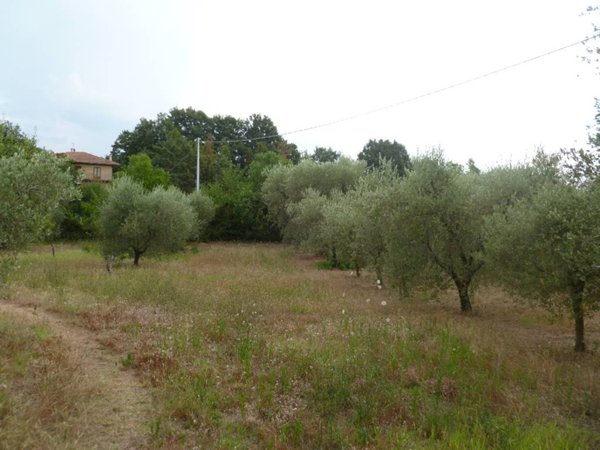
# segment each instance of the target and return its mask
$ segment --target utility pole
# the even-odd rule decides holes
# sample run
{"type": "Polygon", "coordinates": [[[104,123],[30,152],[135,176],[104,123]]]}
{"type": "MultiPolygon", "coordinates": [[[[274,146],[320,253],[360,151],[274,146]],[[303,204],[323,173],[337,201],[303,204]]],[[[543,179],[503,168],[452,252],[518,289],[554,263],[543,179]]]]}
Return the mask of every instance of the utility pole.
{"type": "Polygon", "coordinates": [[[196,191],[199,191],[200,185],[200,139],[199,137],[195,140],[197,140],[197,158],[196,177],[196,191]]]}

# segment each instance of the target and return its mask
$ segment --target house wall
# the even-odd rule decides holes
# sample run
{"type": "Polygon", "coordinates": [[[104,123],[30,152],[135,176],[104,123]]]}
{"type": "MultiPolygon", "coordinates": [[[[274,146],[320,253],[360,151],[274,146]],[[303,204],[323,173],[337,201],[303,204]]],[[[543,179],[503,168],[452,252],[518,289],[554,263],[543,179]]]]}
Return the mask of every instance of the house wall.
{"type": "Polygon", "coordinates": [[[95,165],[79,164],[77,167],[84,173],[86,181],[105,182],[109,182],[113,180],[112,171],[112,166],[100,165],[95,165]],[[100,168],[100,176],[94,175],[94,168],[100,168]]]}

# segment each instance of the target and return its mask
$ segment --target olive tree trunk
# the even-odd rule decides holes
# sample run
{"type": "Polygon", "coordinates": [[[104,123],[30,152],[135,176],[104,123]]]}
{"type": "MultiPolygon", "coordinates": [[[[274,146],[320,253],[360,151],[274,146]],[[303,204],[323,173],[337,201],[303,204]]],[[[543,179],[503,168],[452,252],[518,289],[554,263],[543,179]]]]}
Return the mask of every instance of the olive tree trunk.
{"type": "Polygon", "coordinates": [[[459,294],[461,312],[467,313],[472,311],[472,307],[470,302],[469,287],[472,280],[463,280],[459,278],[453,278],[459,294]]]}
{"type": "Polygon", "coordinates": [[[572,284],[570,293],[575,324],[575,352],[581,352],[585,351],[584,332],[583,296],[585,284],[582,281],[572,284]]]}
{"type": "Polygon", "coordinates": [[[134,249],[134,263],[133,261],[134,266],[139,266],[139,260],[143,254],[145,252],[136,249],[135,251],[134,249]]]}

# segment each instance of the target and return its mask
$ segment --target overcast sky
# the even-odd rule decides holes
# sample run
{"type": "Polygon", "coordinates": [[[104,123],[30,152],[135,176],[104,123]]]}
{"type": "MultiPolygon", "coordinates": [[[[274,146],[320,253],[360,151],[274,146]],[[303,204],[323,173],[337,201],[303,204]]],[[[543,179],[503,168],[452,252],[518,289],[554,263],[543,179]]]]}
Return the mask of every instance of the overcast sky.
{"type": "MultiPolygon", "coordinates": [[[[121,131],[133,129],[141,117],[152,119],[174,107],[193,107],[211,115],[232,115],[243,119],[253,113],[268,115],[282,133],[359,114],[423,94],[570,44],[593,34],[592,24],[599,16],[580,15],[594,0],[415,1],[241,0],[183,0],[157,1],[97,0],[0,0],[2,9],[0,76],[0,114],[37,137],[40,145],[57,152],[72,147],[104,157],[121,131]]],[[[595,114],[594,97],[600,97],[600,79],[580,58],[586,49],[580,45],[476,82],[339,124],[285,137],[304,151],[325,145],[354,158],[369,139],[390,139],[403,143],[412,155],[440,146],[451,160],[463,163],[470,157],[484,167],[500,162],[523,160],[541,146],[550,151],[584,145],[595,114]]]]}

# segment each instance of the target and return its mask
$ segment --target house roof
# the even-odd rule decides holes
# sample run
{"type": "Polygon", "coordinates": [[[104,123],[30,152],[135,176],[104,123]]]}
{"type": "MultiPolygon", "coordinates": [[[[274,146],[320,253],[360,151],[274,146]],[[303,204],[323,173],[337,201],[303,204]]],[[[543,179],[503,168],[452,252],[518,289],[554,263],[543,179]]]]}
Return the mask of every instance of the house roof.
{"type": "Polygon", "coordinates": [[[59,155],[65,156],[72,160],[72,161],[77,164],[102,165],[113,166],[119,166],[119,164],[113,161],[90,154],[86,152],[76,151],[70,151],[68,152],[60,153],[59,155]]]}

